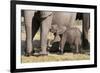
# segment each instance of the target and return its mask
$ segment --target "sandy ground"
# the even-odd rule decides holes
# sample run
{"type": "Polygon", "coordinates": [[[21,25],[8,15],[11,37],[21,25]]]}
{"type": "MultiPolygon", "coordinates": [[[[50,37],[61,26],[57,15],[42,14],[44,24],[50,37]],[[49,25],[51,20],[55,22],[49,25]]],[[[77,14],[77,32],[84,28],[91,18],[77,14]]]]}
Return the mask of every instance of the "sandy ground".
{"type": "Polygon", "coordinates": [[[77,60],[89,60],[90,59],[89,55],[84,54],[80,54],[66,53],[62,54],[64,55],[51,54],[50,54],[47,56],[37,56],[39,57],[35,56],[32,56],[28,57],[22,56],[22,63],[26,63],[39,62],[44,62],[57,61],[67,61],[72,60],[70,61],[77,60]]]}

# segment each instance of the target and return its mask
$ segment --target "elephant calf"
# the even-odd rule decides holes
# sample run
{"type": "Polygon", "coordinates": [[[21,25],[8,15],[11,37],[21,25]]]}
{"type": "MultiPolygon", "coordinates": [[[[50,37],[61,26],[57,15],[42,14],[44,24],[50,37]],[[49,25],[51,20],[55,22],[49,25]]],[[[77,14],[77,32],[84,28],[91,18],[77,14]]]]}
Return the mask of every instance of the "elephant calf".
{"type": "Polygon", "coordinates": [[[53,41],[54,42],[56,42],[59,36],[60,33],[61,35],[62,35],[60,41],[60,45],[59,49],[61,53],[62,54],[63,54],[63,50],[64,50],[65,43],[68,43],[70,46],[71,47],[74,49],[75,47],[76,51],[74,52],[79,53],[79,49],[81,48],[81,41],[82,43],[81,34],[82,34],[80,30],[78,29],[80,28],[74,27],[66,27],[66,31],[65,29],[59,29],[57,30],[56,28],[58,27],[56,26],[52,26],[55,27],[56,27],[55,29],[56,30],[53,29],[51,29],[51,31],[56,33],[55,37],[53,41]],[[61,33],[58,31],[61,30],[63,30],[63,33],[61,33]],[[64,30],[65,30],[65,31],[64,32],[64,30]]]}
{"type": "Polygon", "coordinates": [[[57,24],[53,24],[55,25],[51,25],[51,27],[50,32],[54,33],[54,41],[53,39],[52,43],[57,42],[59,42],[61,39],[62,34],[66,31],[66,26],[60,26],[59,28],[57,24]]]}

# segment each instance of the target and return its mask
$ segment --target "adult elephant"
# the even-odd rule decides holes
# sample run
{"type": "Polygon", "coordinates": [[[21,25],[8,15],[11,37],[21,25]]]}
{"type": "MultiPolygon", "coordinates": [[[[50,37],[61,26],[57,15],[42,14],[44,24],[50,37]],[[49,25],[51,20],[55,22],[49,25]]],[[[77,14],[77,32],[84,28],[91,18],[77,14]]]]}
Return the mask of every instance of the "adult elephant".
{"type": "Polygon", "coordinates": [[[90,14],[88,13],[77,13],[76,19],[77,21],[77,19],[82,20],[82,30],[83,28],[82,32],[83,34],[82,38],[83,38],[82,44],[84,49],[90,49],[90,45],[89,36],[90,22],[90,14]]]}
{"type": "MultiPolygon", "coordinates": [[[[89,42],[89,29],[90,29],[90,14],[89,13],[77,13],[77,16],[76,16],[76,21],[77,19],[82,20],[83,23],[82,23],[82,39],[81,40],[82,40],[82,49],[90,49],[90,42],[89,42]]],[[[61,35],[64,34],[65,36],[70,36],[68,35],[69,34],[72,32],[68,33],[68,34],[65,34],[64,30],[66,30],[66,26],[64,27],[64,25],[57,25],[57,24],[61,24],[61,23],[59,23],[59,20],[58,23],[54,25],[51,26],[52,28],[51,28],[51,32],[52,32],[57,34],[55,34],[55,37],[54,40],[52,41],[52,43],[59,41],[59,39],[60,37],[59,37],[59,33],[61,35]],[[60,26],[59,28],[58,26],[60,26]],[[64,33],[63,32],[64,32],[64,33]]],[[[62,42],[63,42],[69,39],[63,38],[63,41],[62,42]]],[[[79,32],[71,35],[73,35],[73,38],[75,34],[79,34],[79,36],[80,36],[79,32]]],[[[72,39],[66,42],[69,42],[75,39],[72,39]]],[[[68,29],[71,29],[69,27],[67,27],[68,29]]],[[[61,44],[64,46],[64,43],[61,44]]],[[[69,24],[73,21],[69,22],[69,24]]],[[[73,41],[74,43],[75,41],[73,41]]],[[[71,26],[72,24],[70,25],[71,26]]],[[[70,37],[67,37],[70,38],[70,37]]],[[[67,25],[68,26],[68,24],[67,25]]],[[[68,13],[67,13],[68,14],[68,13]]],[[[68,17],[69,18],[69,17],[68,17]]],[[[72,19],[71,19],[72,20],[72,19]]],[[[75,19],[74,19],[75,20],[75,19]]],[[[74,22],[74,21],[73,22],[74,22]]],[[[73,32],[74,32],[74,31],[73,32]]],[[[77,36],[78,37],[78,36],[77,36]]],[[[78,38],[79,39],[79,38],[78,38]]],[[[62,49],[63,49],[63,48],[62,49]]]]}
{"type": "Polygon", "coordinates": [[[89,36],[90,22],[90,14],[88,13],[84,13],[83,16],[83,48],[86,49],[90,49],[90,45],[89,36]]]}
{"type": "MultiPolygon", "coordinates": [[[[41,53],[39,54],[46,55],[47,53],[47,49],[46,51],[47,45],[47,35],[51,27],[51,25],[53,25],[57,24],[59,28],[60,27],[61,28],[63,26],[67,26],[65,25],[71,26],[74,22],[76,18],[76,13],[66,12],[53,12],[41,11],[37,11],[25,10],[24,13],[25,18],[26,32],[26,44],[27,42],[26,46],[27,44],[26,50],[26,54],[27,56],[32,55],[32,40],[34,37],[36,33],[40,26],[41,31],[40,35],[41,45],[41,53]]],[[[65,31],[64,29],[63,33],[65,31]]]]}

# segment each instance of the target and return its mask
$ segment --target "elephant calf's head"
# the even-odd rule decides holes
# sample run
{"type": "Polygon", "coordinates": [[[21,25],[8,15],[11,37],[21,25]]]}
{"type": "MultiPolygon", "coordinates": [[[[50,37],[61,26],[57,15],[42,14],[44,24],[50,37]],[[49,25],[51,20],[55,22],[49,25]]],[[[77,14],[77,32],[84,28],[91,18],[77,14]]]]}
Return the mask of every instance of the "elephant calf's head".
{"type": "Polygon", "coordinates": [[[58,28],[56,24],[55,25],[51,25],[51,27],[50,32],[55,33],[57,32],[58,28]]]}

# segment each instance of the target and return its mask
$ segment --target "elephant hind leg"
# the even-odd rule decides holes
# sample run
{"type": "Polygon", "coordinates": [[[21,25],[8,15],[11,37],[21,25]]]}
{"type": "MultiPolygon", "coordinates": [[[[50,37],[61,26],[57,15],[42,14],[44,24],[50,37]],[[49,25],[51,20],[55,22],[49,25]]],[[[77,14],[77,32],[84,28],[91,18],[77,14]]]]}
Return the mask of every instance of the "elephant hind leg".
{"type": "Polygon", "coordinates": [[[79,45],[80,47],[79,41],[77,38],[75,42],[76,53],[79,53],[79,45]]]}

